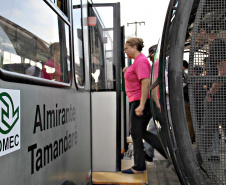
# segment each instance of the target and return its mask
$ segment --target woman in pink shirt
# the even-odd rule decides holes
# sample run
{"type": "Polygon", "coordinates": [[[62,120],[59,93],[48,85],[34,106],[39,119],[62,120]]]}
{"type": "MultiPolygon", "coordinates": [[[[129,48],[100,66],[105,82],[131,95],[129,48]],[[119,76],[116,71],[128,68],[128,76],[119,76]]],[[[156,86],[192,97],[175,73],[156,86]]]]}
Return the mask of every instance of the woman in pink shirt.
{"type": "Polygon", "coordinates": [[[128,97],[130,104],[130,113],[131,135],[133,140],[134,152],[134,166],[126,170],[124,170],[121,172],[132,174],[137,173],[141,173],[146,170],[145,163],[145,155],[143,143],[143,139],[144,139],[155,148],[164,156],[166,156],[162,148],[159,140],[157,136],[147,131],[147,126],[151,117],[152,117],[149,98],[150,98],[150,93],[149,89],[150,85],[150,80],[151,66],[146,56],[141,53],[143,47],[143,40],[139,38],[131,38],[126,41],[124,47],[124,51],[129,59],[134,59],[134,63],[129,67],[123,69],[125,81],[125,85],[126,93],[128,97]]]}

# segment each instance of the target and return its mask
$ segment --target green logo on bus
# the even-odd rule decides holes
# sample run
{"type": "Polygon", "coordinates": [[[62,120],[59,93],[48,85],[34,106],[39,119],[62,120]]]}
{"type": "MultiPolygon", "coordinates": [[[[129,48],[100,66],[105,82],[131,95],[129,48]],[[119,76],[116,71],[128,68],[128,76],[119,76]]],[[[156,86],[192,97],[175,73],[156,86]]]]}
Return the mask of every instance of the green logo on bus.
{"type": "Polygon", "coordinates": [[[3,91],[0,95],[0,100],[5,106],[5,110],[2,106],[1,109],[1,122],[4,126],[4,130],[1,126],[0,128],[0,132],[3,134],[8,134],[12,129],[15,125],[19,118],[19,105],[16,109],[15,111],[14,106],[11,96],[8,93],[4,92],[3,91]]]}

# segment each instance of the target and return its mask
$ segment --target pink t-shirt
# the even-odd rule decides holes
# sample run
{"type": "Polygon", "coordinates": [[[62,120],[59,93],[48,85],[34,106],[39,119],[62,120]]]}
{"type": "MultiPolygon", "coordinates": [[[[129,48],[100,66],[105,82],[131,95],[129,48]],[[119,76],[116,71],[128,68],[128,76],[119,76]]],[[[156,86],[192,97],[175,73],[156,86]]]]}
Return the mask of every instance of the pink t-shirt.
{"type": "Polygon", "coordinates": [[[53,59],[49,59],[44,65],[44,67],[42,71],[42,78],[48,79],[50,80],[55,79],[56,81],[60,81],[61,83],[62,79],[62,74],[60,65],[56,63],[53,59]],[[49,66],[50,67],[55,68],[55,72],[53,73],[47,73],[46,70],[45,66],[49,66]]]}
{"type": "MultiPolygon", "coordinates": [[[[153,73],[152,77],[153,79],[153,83],[157,80],[159,73],[159,59],[157,59],[154,64],[153,73]]],[[[160,95],[159,86],[158,89],[158,97],[160,100],[160,95]]]]}
{"type": "MultiPolygon", "coordinates": [[[[125,85],[126,93],[130,102],[134,101],[142,99],[141,98],[141,79],[148,78],[150,78],[151,66],[146,56],[142,54],[140,54],[135,58],[134,62],[127,70],[124,75],[125,81],[125,85]]],[[[148,98],[150,98],[150,94],[149,93],[148,98]]]]}

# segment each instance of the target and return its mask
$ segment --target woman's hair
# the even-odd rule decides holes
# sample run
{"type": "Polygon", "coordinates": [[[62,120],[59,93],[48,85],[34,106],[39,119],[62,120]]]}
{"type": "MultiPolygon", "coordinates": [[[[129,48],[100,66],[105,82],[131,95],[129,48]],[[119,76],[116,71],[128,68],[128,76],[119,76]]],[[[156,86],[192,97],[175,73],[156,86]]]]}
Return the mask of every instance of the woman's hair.
{"type": "Polygon", "coordinates": [[[143,43],[144,43],[142,39],[140,38],[130,38],[125,42],[131,46],[131,47],[136,46],[138,51],[142,51],[143,46],[144,47],[143,43]]]}

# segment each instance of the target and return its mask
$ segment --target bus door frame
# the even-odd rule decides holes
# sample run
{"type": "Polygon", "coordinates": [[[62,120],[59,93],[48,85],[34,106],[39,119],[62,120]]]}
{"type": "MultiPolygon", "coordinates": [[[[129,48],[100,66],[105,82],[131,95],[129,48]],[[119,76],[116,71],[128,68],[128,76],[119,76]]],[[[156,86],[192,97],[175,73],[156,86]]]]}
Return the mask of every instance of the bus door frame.
{"type": "MultiPolygon", "coordinates": [[[[95,4],[89,4],[89,8],[106,7],[113,7],[113,35],[114,33],[113,42],[113,55],[114,61],[113,59],[113,64],[115,67],[115,81],[116,101],[116,164],[115,171],[121,171],[121,69],[122,51],[121,44],[122,40],[121,36],[120,15],[120,3],[102,3],[98,4],[94,3],[95,4]]],[[[105,131],[110,133],[110,130],[105,131]]],[[[91,67],[90,69],[90,75],[91,73],[91,67]]],[[[90,59],[90,64],[91,62],[91,57],[90,59]]],[[[90,15],[88,12],[88,16],[90,15]]],[[[111,146],[107,146],[105,147],[109,147],[111,146]]],[[[90,78],[91,80],[91,75],[90,78]]],[[[93,145],[92,148],[94,147],[93,145]]]]}

